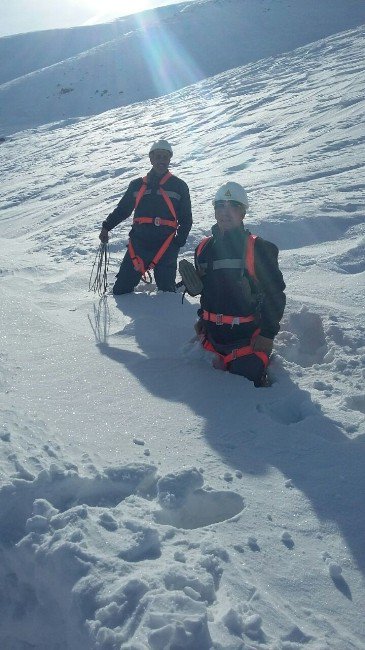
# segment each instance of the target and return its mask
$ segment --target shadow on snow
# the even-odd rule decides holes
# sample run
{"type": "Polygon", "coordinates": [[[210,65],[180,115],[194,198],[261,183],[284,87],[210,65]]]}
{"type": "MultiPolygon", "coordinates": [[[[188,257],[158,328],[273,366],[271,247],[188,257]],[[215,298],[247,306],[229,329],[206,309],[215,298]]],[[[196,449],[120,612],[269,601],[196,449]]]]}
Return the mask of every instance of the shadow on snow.
{"type": "MultiPolygon", "coordinates": [[[[363,542],[365,535],[364,505],[365,501],[365,456],[364,435],[356,440],[349,440],[334,422],[323,414],[318,406],[312,401],[309,393],[298,388],[276,358],[272,364],[274,383],[270,389],[257,389],[244,378],[213,370],[199,352],[191,354],[192,343],[181,346],[193,333],[192,326],[196,316],[196,306],[187,301],[181,306],[180,296],[175,294],[148,295],[140,293],[115,298],[117,308],[132,320],[121,332],[107,336],[107,301],[103,299],[96,310],[94,331],[100,353],[127,368],[150,393],[160,399],[176,403],[184,403],[197,415],[205,420],[204,434],[208,443],[232,469],[259,476],[276,467],[290,482],[291,487],[301,491],[310,501],[317,516],[325,527],[330,521],[338,527],[361,570],[365,572],[365,558],[363,542]]],[[[269,508],[266,501],[262,508],[269,508]]]]}

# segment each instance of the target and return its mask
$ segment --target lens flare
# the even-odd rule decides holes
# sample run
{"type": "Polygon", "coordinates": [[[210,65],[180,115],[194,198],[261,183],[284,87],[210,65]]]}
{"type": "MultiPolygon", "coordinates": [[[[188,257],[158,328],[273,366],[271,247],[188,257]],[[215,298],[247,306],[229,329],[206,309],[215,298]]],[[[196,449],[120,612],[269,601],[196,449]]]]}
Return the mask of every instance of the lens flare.
{"type": "Polygon", "coordinates": [[[135,19],[136,25],[141,31],[142,50],[141,54],[149,71],[158,95],[164,95],[196,82],[204,77],[204,73],[199,68],[178,37],[168,30],[168,22],[161,22],[154,11],[154,21],[149,15],[148,22],[146,16],[136,15],[135,19]]]}

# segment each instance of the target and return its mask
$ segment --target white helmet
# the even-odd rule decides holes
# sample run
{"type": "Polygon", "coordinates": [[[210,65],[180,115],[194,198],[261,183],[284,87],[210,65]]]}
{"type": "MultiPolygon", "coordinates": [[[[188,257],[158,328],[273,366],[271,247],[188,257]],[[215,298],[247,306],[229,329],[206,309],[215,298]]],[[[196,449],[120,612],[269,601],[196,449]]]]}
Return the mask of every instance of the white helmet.
{"type": "Polygon", "coordinates": [[[228,201],[230,200],[235,201],[243,205],[247,212],[249,205],[247,194],[244,188],[239,184],[235,182],[227,182],[218,189],[216,193],[213,201],[213,205],[218,201],[228,201]]]}
{"type": "Polygon", "coordinates": [[[172,157],[173,153],[173,152],[171,144],[166,140],[161,139],[157,141],[156,141],[152,144],[150,148],[149,153],[156,150],[161,150],[168,151],[172,157]]]}

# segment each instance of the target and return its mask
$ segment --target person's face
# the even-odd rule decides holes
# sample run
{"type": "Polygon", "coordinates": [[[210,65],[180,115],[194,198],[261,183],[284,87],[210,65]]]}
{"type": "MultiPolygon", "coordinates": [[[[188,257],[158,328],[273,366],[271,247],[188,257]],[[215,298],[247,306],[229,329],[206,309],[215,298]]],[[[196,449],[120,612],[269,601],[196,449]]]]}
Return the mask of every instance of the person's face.
{"type": "Polygon", "coordinates": [[[167,172],[171,158],[171,154],[167,151],[158,149],[156,149],[149,154],[151,164],[155,172],[160,176],[164,175],[167,172]]]}
{"type": "Polygon", "coordinates": [[[215,217],[220,230],[223,232],[235,229],[241,225],[245,214],[245,210],[242,204],[232,201],[217,201],[215,204],[215,217]]]}

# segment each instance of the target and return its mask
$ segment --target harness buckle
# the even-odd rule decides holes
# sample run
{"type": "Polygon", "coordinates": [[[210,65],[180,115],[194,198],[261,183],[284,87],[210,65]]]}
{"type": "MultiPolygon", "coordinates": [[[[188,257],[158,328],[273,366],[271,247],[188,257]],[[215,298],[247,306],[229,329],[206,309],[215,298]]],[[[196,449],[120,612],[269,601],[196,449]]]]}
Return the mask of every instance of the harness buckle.
{"type": "Polygon", "coordinates": [[[160,226],[161,224],[161,219],[160,217],[156,217],[154,220],[154,225],[156,226],[160,226]]]}
{"type": "Polygon", "coordinates": [[[231,354],[232,358],[232,360],[236,360],[237,358],[237,351],[238,351],[237,349],[233,349],[231,354]]]}
{"type": "Polygon", "coordinates": [[[223,314],[216,314],[216,325],[223,325],[223,314]]]}
{"type": "Polygon", "coordinates": [[[232,320],[231,327],[233,327],[235,325],[239,325],[240,323],[240,318],[238,317],[233,317],[232,320]]]}

